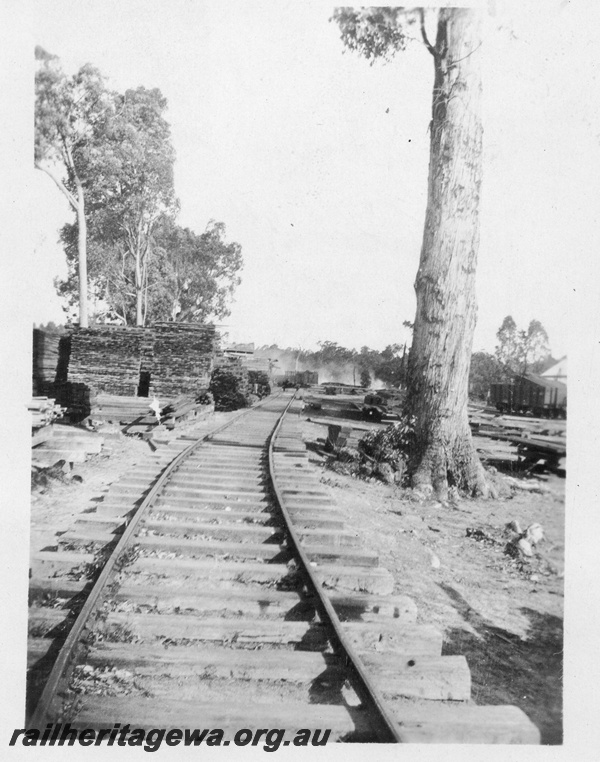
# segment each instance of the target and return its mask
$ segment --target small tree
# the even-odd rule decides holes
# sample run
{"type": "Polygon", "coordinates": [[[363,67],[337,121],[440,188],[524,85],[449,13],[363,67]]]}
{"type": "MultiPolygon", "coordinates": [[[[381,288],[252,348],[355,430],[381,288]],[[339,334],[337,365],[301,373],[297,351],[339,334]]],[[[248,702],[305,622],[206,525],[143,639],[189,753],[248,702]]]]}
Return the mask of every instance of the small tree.
{"type": "Polygon", "coordinates": [[[523,332],[523,342],[524,372],[539,373],[543,369],[551,355],[549,345],[548,334],[540,321],[534,319],[530,323],[526,332],[523,332]]]}
{"type": "Polygon", "coordinates": [[[362,387],[369,388],[371,384],[371,376],[369,370],[366,368],[362,368],[360,375],[360,383],[362,387]]]}
{"type": "Polygon", "coordinates": [[[375,373],[376,377],[385,383],[398,388],[406,383],[406,365],[404,357],[404,349],[401,345],[393,344],[388,346],[379,354],[379,358],[375,373]]]}

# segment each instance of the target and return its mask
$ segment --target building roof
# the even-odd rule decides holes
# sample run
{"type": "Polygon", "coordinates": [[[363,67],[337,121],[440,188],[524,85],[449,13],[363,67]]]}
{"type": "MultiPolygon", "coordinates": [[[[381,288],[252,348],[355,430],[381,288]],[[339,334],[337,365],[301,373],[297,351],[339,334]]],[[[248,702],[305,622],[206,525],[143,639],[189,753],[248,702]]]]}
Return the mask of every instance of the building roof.
{"type": "Polygon", "coordinates": [[[539,385],[543,386],[547,388],[562,388],[566,389],[566,384],[562,381],[555,378],[549,378],[534,374],[528,374],[530,373],[524,375],[524,379],[525,378],[539,385]]]}
{"type": "Polygon", "coordinates": [[[562,379],[566,380],[567,376],[567,356],[565,355],[559,360],[551,366],[544,371],[541,376],[548,378],[562,379]]]}
{"type": "Polygon", "coordinates": [[[246,354],[254,354],[255,347],[254,343],[243,344],[233,344],[225,345],[223,351],[227,353],[246,354]]]}

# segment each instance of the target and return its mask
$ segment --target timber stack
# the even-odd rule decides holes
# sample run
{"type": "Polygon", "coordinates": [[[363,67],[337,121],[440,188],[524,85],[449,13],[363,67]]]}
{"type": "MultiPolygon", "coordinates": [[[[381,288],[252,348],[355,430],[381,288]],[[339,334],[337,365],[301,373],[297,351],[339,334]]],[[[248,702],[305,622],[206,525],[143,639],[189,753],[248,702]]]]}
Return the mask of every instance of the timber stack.
{"type": "Polygon", "coordinates": [[[57,371],[59,364],[59,347],[61,339],[61,334],[48,332],[41,329],[33,329],[33,387],[32,392],[34,396],[53,394],[57,371]]]}
{"type": "Polygon", "coordinates": [[[208,387],[214,353],[219,339],[214,325],[200,325],[170,322],[154,324],[151,330],[153,338],[153,351],[150,386],[150,393],[160,398],[165,398],[185,394],[196,395],[208,387]]]}
{"type": "Polygon", "coordinates": [[[62,417],[64,410],[60,405],[57,405],[55,399],[42,396],[35,396],[28,405],[28,409],[32,415],[32,428],[39,428],[48,425],[58,418],[62,417]]]}
{"type": "Polygon", "coordinates": [[[140,359],[145,348],[145,329],[115,326],[96,326],[92,328],[74,328],[71,338],[71,352],[69,364],[69,381],[75,383],[86,383],[108,394],[128,396],[136,396],[140,375],[140,359]]]}

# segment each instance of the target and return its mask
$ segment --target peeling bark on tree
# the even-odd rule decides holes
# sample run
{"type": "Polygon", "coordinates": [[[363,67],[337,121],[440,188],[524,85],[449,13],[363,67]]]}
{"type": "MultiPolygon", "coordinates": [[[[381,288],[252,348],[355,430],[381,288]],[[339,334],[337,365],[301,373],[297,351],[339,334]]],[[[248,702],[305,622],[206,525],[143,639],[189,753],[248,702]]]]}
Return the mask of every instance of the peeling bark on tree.
{"type": "Polygon", "coordinates": [[[473,334],[476,321],[475,275],[479,236],[479,200],[481,176],[482,129],[481,121],[480,20],[478,12],[472,9],[442,8],[439,12],[436,44],[430,49],[435,61],[427,209],[420,263],[415,284],[417,307],[409,366],[407,413],[416,418],[415,447],[408,464],[413,486],[432,488],[441,499],[447,499],[448,487],[454,485],[471,494],[488,495],[484,471],[473,445],[467,416],[468,380],[473,334]]]}

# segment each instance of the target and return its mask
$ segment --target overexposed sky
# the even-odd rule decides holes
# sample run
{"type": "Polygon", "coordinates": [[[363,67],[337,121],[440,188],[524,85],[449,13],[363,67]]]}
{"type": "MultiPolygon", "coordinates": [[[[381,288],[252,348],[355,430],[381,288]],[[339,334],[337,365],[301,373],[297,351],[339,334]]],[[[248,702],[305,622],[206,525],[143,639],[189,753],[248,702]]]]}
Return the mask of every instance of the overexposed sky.
{"type": "MultiPolygon", "coordinates": [[[[414,318],[413,284],[418,264],[426,200],[432,59],[422,45],[414,43],[390,64],[369,66],[361,57],[343,51],[337,25],[328,21],[334,6],[322,2],[185,0],[35,0],[33,23],[34,42],[60,57],[67,72],[91,61],[106,75],[112,88],[159,87],[166,97],[177,159],[175,181],[181,204],[180,223],[201,232],[212,217],[227,224],[228,237],[241,243],[245,265],[229,318],[225,320],[232,340],[309,347],[326,338],[357,348],[365,344],[377,348],[408,338],[401,321],[414,318]]],[[[585,271],[583,251],[599,242],[589,240],[589,207],[581,198],[598,197],[599,179],[589,158],[600,147],[592,104],[583,96],[596,74],[594,49],[585,34],[586,26],[600,21],[592,2],[573,9],[570,3],[549,1],[506,11],[499,1],[488,23],[483,49],[485,108],[485,166],[478,285],[479,319],[474,348],[493,350],[497,328],[508,313],[524,328],[533,317],[542,320],[556,357],[568,352],[570,300],[585,271]],[[577,170],[566,177],[565,162],[577,170]]],[[[56,242],[60,225],[72,215],[49,178],[31,169],[34,204],[36,323],[63,316],[51,285],[55,275],[65,274],[64,256],[56,242]]]]}

